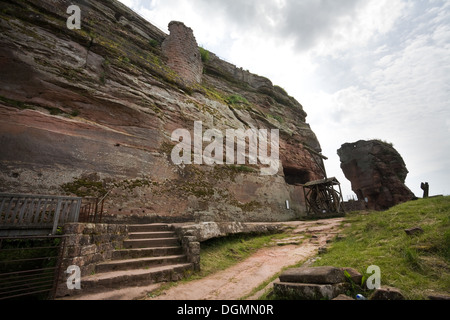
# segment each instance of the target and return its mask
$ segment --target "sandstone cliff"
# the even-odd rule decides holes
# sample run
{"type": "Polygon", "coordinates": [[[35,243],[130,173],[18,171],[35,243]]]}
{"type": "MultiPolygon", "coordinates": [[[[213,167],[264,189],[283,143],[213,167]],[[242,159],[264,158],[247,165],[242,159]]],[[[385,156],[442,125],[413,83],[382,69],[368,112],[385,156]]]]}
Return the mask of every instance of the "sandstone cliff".
{"type": "Polygon", "coordinates": [[[0,4],[0,193],[66,194],[82,196],[102,196],[107,194],[105,207],[111,219],[136,219],[144,217],[149,221],[213,220],[218,221],[277,221],[298,218],[304,214],[304,203],[301,184],[322,177],[319,169],[305,145],[320,153],[320,144],[306,121],[306,114],[300,104],[268,79],[252,74],[218,58],[212,53],[202,61],[191,30],[181,23],[174,23],[169,36],[115,0],[81,1],[81,29],[68,30],[67,25],[69,1],[11,0],[0,4]],[[279,129],[281,166],[275,176],[260,176],[257,166],[220,165],[213,166],[197,165],[175,166],[170,158],[172,148],[171,133],[178,128],[193,129],[194,121],[202,121],[204,129],[213,128],[220,130],[256,128],[279,129]],[[189,34],[190,50],[177,52],[172,32],[189,34]],[[286,200],[290,200],[290,210],[286,210],[286,200]]]}
{"type": "Polygon", "coordinates": [[[341,161],[341,167],[347,179],[351,181],[353,191],[357,194],[359,200],[368,200],[368,209],[381,210],[387,209],[400,203],[412,200],[415,196],[405,184],[405,182],[408,172],[404,161],[400,154],[396,151],[392,145],[378,140],[360,141],[354,143],[345,144],[337,151],[341,161]]]}

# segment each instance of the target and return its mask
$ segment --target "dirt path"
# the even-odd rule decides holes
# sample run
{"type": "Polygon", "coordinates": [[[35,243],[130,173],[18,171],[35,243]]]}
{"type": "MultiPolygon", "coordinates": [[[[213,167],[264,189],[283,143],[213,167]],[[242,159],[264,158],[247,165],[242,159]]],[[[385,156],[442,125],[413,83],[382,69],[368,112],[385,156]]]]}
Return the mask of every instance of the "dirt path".
{"type": "MultiPolygon", "coordinates": [[[[232,267],[202,279],[179,284],[165,291],[160,295],[154,298],[150,298],[146,300],[236,300],[248,295],[256,288],[279,272],[284,268],[312,258],[317,255],[319,248],[326,246],[328,240],[333,239],[340,231],[342,218],[307,222],[291,222],[285,223],[295,229],[291,230],[292,237],[283,240],[283,245],[277,245],[259,250],[253,255],[244,261],[232,267]]],[[[256,299],[266,290],[264,289],[248,298],[249,300],[256,299]]]]}

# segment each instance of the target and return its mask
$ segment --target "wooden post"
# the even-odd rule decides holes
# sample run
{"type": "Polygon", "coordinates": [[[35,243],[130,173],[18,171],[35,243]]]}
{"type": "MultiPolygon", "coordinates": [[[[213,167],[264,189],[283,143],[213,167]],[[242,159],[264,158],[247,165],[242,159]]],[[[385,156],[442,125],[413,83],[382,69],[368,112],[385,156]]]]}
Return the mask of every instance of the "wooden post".
{"type": "Polygon", "coordinates": [[[59,221],[60,211],[61,211],[62,199],[58,199],[57,206],[55,212],[53,224],[52,235],[55,235],[56,233],[59,221]]]}

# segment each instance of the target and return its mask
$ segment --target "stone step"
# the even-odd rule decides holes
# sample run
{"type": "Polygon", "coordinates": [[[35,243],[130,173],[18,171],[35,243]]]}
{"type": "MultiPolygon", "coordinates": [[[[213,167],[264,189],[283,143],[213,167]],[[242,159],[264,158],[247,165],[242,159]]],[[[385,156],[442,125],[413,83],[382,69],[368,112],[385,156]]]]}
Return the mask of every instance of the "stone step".
{"type": "Polygon", "coordinates": [[[112,260],[117,260],[134,259],[146,257],[159,257],[164,256],[179,255],[183,254],[183,249],[179,246],[174,246],[172,247],[157,247],[153,248],[131,249],[117,250],[113,252],[112,256],[112,260]]]}
{"type": "Polygon", "coordinates": [[[81,278],[81,289],[76,294],[81,295],[89,293],[107,291],[111,289],[117,289],[135,286],[143,286],[161,282],[179,281],[185,277],[187,273],[193,270],[193,265],[189,263],[182,263],[180,264],[154,267],[146,269],[140,269],[119,271],[115,271],[100,273],[81,278]]]}
{"type": "Polygon", "coordinates": [[[125,249],[132,249],[147,248],[166,247],[180,246],[179,239],[177,238],[159,238],[157,239],[136,239],[124,240],[123,244],[125,249]]]}
{"type": "Polygon", "coordinates": [[[118,260],[101,263],[96,266],[96,273],[102,273],[114,271],[130,270],[135,269],[144,269],[157,266],[173,265],[182,263],[186,262],[186,255],[172,255],[174,256],[154,257],[140,258],[136,259],[118,260]]]}
{"type": "Polygon", "coordinates": [[[164,238],[172,238],[176,237],[176,236],[175,232],[169,231],[165,231],[163,232],[141,232],[129,233],[129,239],[135,240],[138,239],[145,239],[164,238]]]}
{"type": "Polygon", "coordinates": [[[127,230],[131,233],[142,232],[158,232],[169,231],[170,229],[169,225],[167,224],[146,224],[144,225],[129,225],[127,230]]]}
{"type": "Polygon", "coordinates": [[[331,300],[337,297],[341,294],[345,294],[351,287],[349,283],[323,284],[292,283],[290,282],[282,282],[279,280],[274,281],[274,292],[277,297],[290,300],[331,300]]]}

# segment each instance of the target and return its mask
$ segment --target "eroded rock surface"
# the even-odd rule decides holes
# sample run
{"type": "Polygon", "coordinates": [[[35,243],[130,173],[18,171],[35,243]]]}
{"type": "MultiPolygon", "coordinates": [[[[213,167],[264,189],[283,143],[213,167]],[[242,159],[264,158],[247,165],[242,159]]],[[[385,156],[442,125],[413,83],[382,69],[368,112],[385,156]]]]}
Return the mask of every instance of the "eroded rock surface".
{"type": "Polygon", "coordinates": [[[0,3],[0,146],[0,192],[13,193],[64,194],[83,196],[106,196],[107,221],[179,222],[188,221],[283,221],[301,217],[304,211],[302,183],[322,178],[320,170],[303,146],[307,145],[320,153],[320,145],[314,133],[306,122],[306,114],[301,104],[266,78],[252,74],[223,61],[211,54],[209,61],[204,61],[204,73],[194,81],[184,81],[183,75],[171,68],[162,46],[168,35],[152,25],[117,1],[84,1],[79,4],[82,13],[81,30],[69,30],[66,25],[70,1],[13,0],[0,3]],[[260,165],[228,166],[174,165],[170,158],[172,148],[171,133],[178,128],[193,130],[194,121],[202,121],[204,130],[214,128],[223,132],[227,129],[280,129],[280,165],[277,175],[264,177],[259,174],[260,165]],[[286,210],[286,200],[290,201],[290,210],[286,210]]]}
{"type": "Polygon", "coordinates": [[[337,151],[341,161],[341,167],[347,179],[351,181],[352,189],[357,195],[359,200],[368,200],[368,209],[381,210],[387,209],[400,203],[412,200],[415,196],[405,184],[405,182],[408,172],[404,161],[400,154],[396,151],[392,145],[378,140],[360,141],[354,143],[345,144],[337,151]]]}

